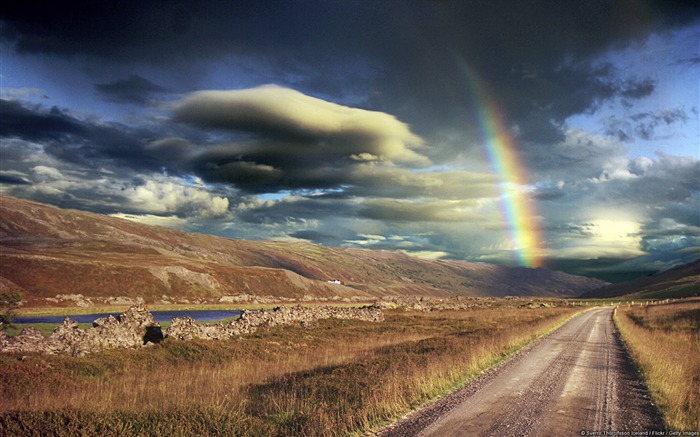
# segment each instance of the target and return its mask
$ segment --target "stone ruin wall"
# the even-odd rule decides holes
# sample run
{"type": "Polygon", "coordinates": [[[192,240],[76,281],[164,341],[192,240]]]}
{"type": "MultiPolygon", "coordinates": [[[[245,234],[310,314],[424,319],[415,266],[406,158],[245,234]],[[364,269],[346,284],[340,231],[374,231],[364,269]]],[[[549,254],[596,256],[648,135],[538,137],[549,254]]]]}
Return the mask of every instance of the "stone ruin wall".
{"type": "Polygon", "coordinates": [[[308,307],[297,306],[291,307],[278,307],[270,311],[242,311],[239,319],[223,324],[208,325],[198,324],[190,317],[173,318],[170,326],[164,334],[150,312],[141,305],[134,305],[116,319],[112,316],[95,320],[92,328],[85,330],[79,328],[77,323],[66,317],[62,325],[58,326],[49,337],[45,337],[37,329],[30,327],[23,330],[18,336],[12,337],[0,332],[0,352],[63,354],[74,356],[81,356],[107,349],[130,349],[144,347],[158,342],[166,338],[173,338],[181,340],[202,339],[220,340],[254,332],[259,328],[293,324],[300,324],[307,327],[315,321],[330,318],[359,320],[373,322],[380,322],[384,320],[383,311],[377,306],[368,306],[360,308],[340,308],[328,306],[308,307]]]}
{"type": "Polygon", "coordinates": [[[166,332],[166,337],[178,338],[183,340],[196,339],[227,339],[243,334],[248,334],[254,332],[260,327],[271,327],[279,325],[299,324],[307,326],[317,320],[333,318],[359,320],[373,322],[380,322],[385,319],[382,310],[376,306],[368,306],[360,308],[342,308],[327,306],[309,307],[296,306],[292,307],[277,307],[272,312],[262,311],[242,311],[240,318],[226,324],[208,325],[197,325],[191,317],[179,318],[174,318],[171,325],[166,332]]]}

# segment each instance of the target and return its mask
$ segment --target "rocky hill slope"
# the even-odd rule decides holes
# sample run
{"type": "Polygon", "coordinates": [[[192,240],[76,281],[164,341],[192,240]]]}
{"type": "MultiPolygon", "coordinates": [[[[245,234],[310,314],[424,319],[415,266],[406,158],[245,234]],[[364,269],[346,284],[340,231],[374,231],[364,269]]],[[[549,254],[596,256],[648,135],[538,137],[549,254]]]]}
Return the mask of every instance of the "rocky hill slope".
{"type": "Polygon", "coordinates": [[[30,304],[59,304],[114,303],[137,298],[146,302],[215,302],[219,301],[343,299],[358,300],[400,295],[461,296],[576,296],[605,285],[603,281],[542,269],[510,268],[495,265],[442,260],[426,260],[395,252],[325,247],[302,242],[257,241],[237,240],[199,234],[190,234],[160,227],[147,226],[118,218],[66,209],[0,195],[0,290],[19,290],[30,304]]]}

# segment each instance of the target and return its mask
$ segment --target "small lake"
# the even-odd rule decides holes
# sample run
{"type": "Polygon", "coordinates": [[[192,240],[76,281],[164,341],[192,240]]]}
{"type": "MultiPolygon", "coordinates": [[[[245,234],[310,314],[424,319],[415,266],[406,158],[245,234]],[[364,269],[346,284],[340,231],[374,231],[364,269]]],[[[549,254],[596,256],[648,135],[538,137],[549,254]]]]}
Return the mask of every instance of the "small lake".
{"type": "MultiPolygon", "coordinates": [[[[175,311],[150,311],[157,323],[168,322],[174,317],[191,317],[198,322],[212,322],[241,315],[241,311],[237,310],[177,310],[175,311]]],[[[35,317],[15,317],[12,323],[19,324],[54,323],[59,324],[63,322],[66,316],[39,316],[35,317]]],[[[103,313],[75,315],[67,315],[70,319],[79,323],[91,323],[96,319],[103,317],[107,317],[110,315],[117,317],[122,313],[116,312],[114,313],[103,313]]]]}

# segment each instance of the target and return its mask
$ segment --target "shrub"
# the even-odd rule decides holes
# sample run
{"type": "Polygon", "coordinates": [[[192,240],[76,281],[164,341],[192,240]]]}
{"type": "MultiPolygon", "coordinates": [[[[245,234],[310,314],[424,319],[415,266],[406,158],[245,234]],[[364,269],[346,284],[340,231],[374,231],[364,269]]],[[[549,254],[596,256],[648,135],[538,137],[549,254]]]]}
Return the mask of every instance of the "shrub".
{"type": "Polygon", "coordinates": [[[16,315],[16,311],[22,301],[22,297],[20,293],[16,292],[4,292],[0,294],[0,329],[5,330],[13,326],[13,322],[16,315]]]}

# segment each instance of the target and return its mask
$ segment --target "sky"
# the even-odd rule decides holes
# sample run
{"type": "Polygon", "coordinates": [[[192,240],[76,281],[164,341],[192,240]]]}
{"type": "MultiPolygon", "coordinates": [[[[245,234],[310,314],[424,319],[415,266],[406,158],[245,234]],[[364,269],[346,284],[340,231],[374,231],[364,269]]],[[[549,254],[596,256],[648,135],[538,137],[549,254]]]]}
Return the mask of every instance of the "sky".
{"type": "Polygon", "coordinates": [[[181,1],[12,3],[0,9],[0,193],[182,230],[235,238],[303,241],[330,246],[402,251],[428,259],[450,259],[559,270],[618,282],[700,259],[700,8],[695,1],[612,0],[588,1],[423,0],[181,1]]]}

